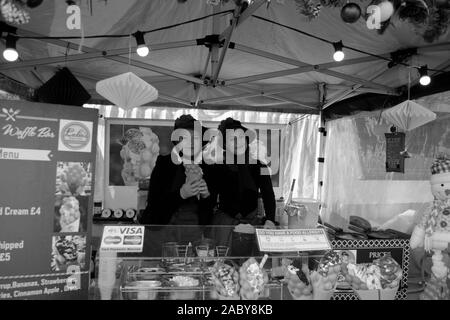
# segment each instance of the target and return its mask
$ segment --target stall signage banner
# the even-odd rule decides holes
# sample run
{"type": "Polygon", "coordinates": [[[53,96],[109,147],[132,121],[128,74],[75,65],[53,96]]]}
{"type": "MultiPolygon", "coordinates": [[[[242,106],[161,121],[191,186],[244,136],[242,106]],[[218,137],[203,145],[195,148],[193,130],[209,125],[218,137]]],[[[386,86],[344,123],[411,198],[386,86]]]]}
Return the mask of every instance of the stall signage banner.
{"type": "Polygon", "coordinates": [[[0,101],[0,295],[0,299],[88,299],[91,250],[90,246],[93,211],[93,203],[98,113],[96,109],[19,101],[0,101]]]}
{"type": "Polygon", "coordinates": [[[278,230],[260,229],[256,229],[257,238],[260,251],[265,252],[288,252],[311,251],[330,250],[331,246],[327,236],[325,230],[321,229],[282,229],[278,230]]]}
{"type": "Polygon", "coordinates": [[[122,226],[104,226],[103,233],[100,250],[102,251],[125,252],[131,252],[140,253],[143,251],[143,247],[145,227],[143,226],[130,226],[124,225],[122,226]]]}

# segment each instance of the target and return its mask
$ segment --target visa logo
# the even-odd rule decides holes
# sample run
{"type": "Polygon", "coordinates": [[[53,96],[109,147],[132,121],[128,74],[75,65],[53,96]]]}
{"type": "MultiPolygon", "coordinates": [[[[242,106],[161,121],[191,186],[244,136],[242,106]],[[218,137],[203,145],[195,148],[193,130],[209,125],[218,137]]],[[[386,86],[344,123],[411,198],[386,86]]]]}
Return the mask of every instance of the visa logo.
{"type": "Polygon", "coordinates": [[[136,235],[143,234],[143,228],[139,227],[120,227],[120,234],[125,235],[136,235]]]}

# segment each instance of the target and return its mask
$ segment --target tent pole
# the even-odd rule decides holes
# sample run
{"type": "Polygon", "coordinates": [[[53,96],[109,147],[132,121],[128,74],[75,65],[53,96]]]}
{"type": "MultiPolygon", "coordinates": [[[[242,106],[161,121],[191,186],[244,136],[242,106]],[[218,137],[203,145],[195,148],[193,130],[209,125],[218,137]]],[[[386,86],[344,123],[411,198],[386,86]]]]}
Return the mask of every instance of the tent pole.
{"type": "Polygon", "coordinates": [[[321,201],[322,197],[323,178],[325,155],[324,156],[325,149],[325,140],[326,134],[325,123],[325,119],[323,113],[323,106],[326,100],[326,85],[327,84],[323,83],[318,84],[319,100],[319,117],[318,138],[317,142],[316,149],[317,158],[315,167],[314,190],[314,198],[321,201]]]}
{"type": "MultiPolygon", "coordinates": [[[[202,79],[203,83],[205,80],[209,64],[211,55],[211,49],[208,50],[208,55],[206,61],[202,75],[201,81],[202,79]]],[[[196,95],[195,100],[193,104],[196,107],[198,107],[198,103],[199,103],[202,86],[198,85],[197,84],[196,91],[196,95]]]]}
{"type": "MultiPolygon", "coordinates": [[[[221,52],[217,66],[214,71],[211,81],[212,86],[214,87],[216,86],[218,77],[223,64],[224,60],[233,32],[236,27],[239,18],[242,5],[240,6],[236,6],[234,13],[234,16],[232,22],[231,28],[227,28],[228,31],[224,39],[224,44],[222,48],[221,52]]],[[[219,35],[219,42],[221,41],[219,35]]]]}
{"type": "MultiPolygon", "coordinates": [[[[235,27],[239,27],[242,23],[254,14],[257,10],[261,6],[269,0],[254,0],[252,4],[246,8],[244,12],[240,15],[239,19],[237,22],[235,27]]],[[[223,41],[226,37],[232,28],[232,26],[229,26],[220,34],[219,38],[219,42],[223,41]]]]}

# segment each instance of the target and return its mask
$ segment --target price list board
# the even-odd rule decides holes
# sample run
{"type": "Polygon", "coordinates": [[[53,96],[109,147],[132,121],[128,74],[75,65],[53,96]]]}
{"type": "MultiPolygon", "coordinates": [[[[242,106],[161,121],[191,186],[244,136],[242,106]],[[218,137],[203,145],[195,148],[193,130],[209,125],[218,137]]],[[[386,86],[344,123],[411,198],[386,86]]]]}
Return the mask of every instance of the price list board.
{"type": "Polygon", "coordinates": [[[331,246],[325,231],[322,229],[282,229],[278,230],[258,229],[256,231],[260,251],[265,252],[294,252],[311,251],[330,250],[331,246]]]}

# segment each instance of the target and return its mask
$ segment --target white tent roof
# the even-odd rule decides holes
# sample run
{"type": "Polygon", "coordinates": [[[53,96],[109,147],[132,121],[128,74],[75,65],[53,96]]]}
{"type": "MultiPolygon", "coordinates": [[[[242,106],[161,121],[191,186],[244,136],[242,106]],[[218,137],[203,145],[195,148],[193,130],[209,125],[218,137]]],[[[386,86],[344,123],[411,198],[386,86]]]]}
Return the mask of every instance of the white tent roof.
{"type": "MultiPolygon", "coordinates": [[[[0,73],[36,88],[49,79],[58,68],[66,65],[95,99],[102,99],[94,90],[97,81],[130,71],[144,79],[159,90],[159,103],[173,102],[188,105],[197,101],[203,107],[227,108],[243,106],[292,112],[317,112],[322,91],[326,101],[325,107],[336,101],[365,92],[392,93],[396,87],[407,83],[409,69],[403,66],[387,67],[387,61],[345,49],[346,59],[340,63],[335,63],[332,58],[333,49],[331,45],[250,16],[254,14],[308,32],[331,41],[342,40],[345,45],[375,54],[386,54],[403,48],[418,47],[418,53],[409,63],[438,69],[447,68],[450,64],[450,33],[430,45],[415,33],[410,23],[397,21],[381,36],[374,30],[369,30],[363,18],[354,24],[345,24],[340,17],[340,8],[323,7],[318,18],[310,21],[296,10],[294,1],[287,0],[283,3],[272,0],[268,9],[265,0],[257,0],[244,12],[232,34],[231,41],[236,46],[227,50],[218,78],[218,86],[193,85],[204,72],[209,50],[203,45],[197,45],[196,40],[212,34],[221,34],[230,24],[233,14],[217,16],[171,29],[150,33],[144,37],[152,52],[144,58],[138,56],[132,51],[130,68],[128,54],[130,42],[133,48],[136,44],[134,38],[84,39],[80,53],[77,39],[66,40],[50,39],[20,39],[17,46],[21,58],[21,62],[0,64],[0,73]],[[293,69],[297,70],[268,75],[260,79],[251,76],[293,69]],[[71,47],[66,63],[64,57],[67,46],[71,47]],[[355,64],[352,60],[360,58],[365,62],[355,64]],[[313,71],[312,65],[318,65],[319,70],[313,71]],[[106,51],[106,56],[102,57],[101,51],[106,51]]],[[[217,11],[231,10],[235,8],[234,1],[229,1],[226,5],[212,6],[201,0],[190,0],[184,3],[173,0],[110,0],[106,1],[92,1],[92,15],[88,7],[89,1],[81,1],[82,13],[82,30],[84,35],[113,34],[130,34],[140,30],[150,30],[201,17],[217,11]]],[[[68,30],[66,26],[66,2],[58,0],[45,0],[41,6],[31,10],[31,22],[18,28],[17,34],[24,36],[81,36],[81,30],[68,30]]],[[[205,76],[213,78],[210,63],[205,76]]],[[[414,81],[419,76],[413,69],[411,76],[414,81]]],[[[369,2],[363,2],[360,7],[364,8],[369,2]]],[[[220,58],[221,48],[216,59],[220,58]]]]}

